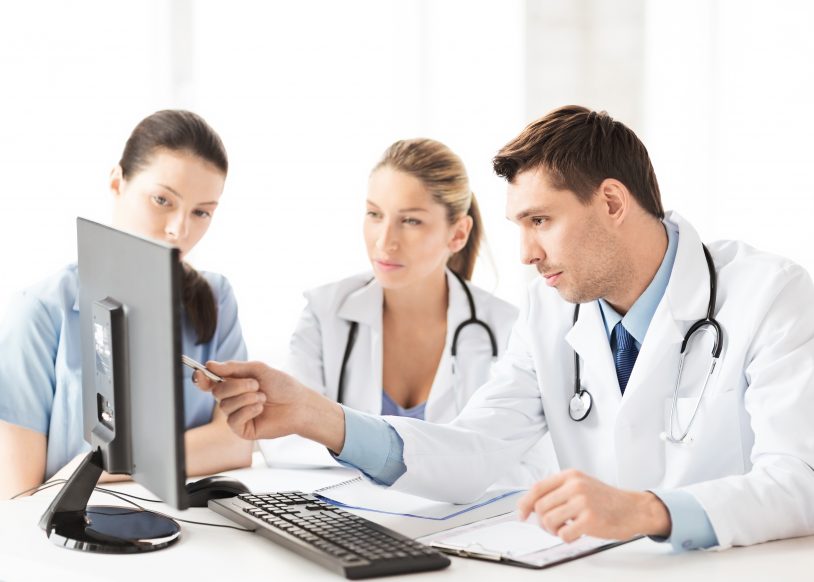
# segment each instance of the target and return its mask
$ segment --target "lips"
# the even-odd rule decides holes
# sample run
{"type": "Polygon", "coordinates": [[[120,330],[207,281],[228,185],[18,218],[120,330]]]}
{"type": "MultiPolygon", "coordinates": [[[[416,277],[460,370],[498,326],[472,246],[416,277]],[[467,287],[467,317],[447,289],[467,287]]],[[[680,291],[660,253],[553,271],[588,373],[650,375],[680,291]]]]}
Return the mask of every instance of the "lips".
{"type": "Polygon", "coordinates": [[[550,286],[555,286],[559,280],[563,272],[557,272],[555,273],[547,274],[543,274],[547,285],[550,286]]]}
{"type": "Polygon", "coordinates": [[[377,268],[384,271],[392,271],[403,267],[405,265],[393,261],[377,259],[373,261],[377,268]]]}

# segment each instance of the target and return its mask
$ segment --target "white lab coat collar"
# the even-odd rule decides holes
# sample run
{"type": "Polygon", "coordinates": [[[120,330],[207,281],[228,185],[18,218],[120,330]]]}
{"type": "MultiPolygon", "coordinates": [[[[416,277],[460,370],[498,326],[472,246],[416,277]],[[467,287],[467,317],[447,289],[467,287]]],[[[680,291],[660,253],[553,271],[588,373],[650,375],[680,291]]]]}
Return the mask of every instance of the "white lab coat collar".
{"type": "MultiPolygon", "coordinates": [[[[350,322],[354,322],[370,327],[371,336],[375,339],[371,346],[376,353],[371,353],[371,377],[374,385],[381,385],[383,353],[382,332],[383,290],[373,276],[368,283],[349,294],[340,305],[337,312],[340,318],[350,322]]],[[[427,409],[427,420],[433,420],[433,410],[442,399],[455,398],[450,351],[455,331],[459,325],[470,317],[469,305],[465,290],[451,271],[447,268],[446,275],[449,294],[447,313],[447,330],[445,344],[431,388],[427,409]]],[[[459,351],[466,340],[461,339],[459,343],[459,351]]]]}
{"type": "Polygon", "coordinates": [[[362,287],[348,294],[339,306],[338,313],[339,317],[351,322],[356,322],[381,330],[382,320],[383,290],[372,274],[370,280],[362,287]]]}
{"type": "MultiPolygon", "coordinates": [[[[460,393],[460,386],[456,385],[457,380],[452,371],[451,347],[455,332],[459,325],[471,317],[468,299],[464,288],[451,271],[447,269],[446,273],[448,290],[447,328],[445,344],[443,350],[433,382],[428,401],[426,420],[436,421],[437,417],[436,411],[440,409],[451,410],[459,410],[463,407],[465,399],[460,393]],[[439,404],[445,400],[450,400],[450,404],[446,406],[439,404]],[[455,401],[463,397],[464,401],[455,401]]],[[[466,352],[466,338],[460,336],[458,344],[459,354],[466,352]]],[[[482,336],[479,341],[488,341],[482,336]]],[[[447,421],[452,419],[442,419],[447,421]]]]}
{"type": "MultiPolygon", "coordinates": [[[[381,329],[382,321],[383,290],[372,275],[370,281],[362,287],[350,293],[339,306],[338,313],[339,317],[348,321],[353,321],[376,328],[381,329]]],[[[449,297],[447,317],[448,327],[452,326],[451,330],[448,329],[448,344],[451,344],[451,336],[458,324],[453,322],[461,322],[469,318],[469,305],[464,289],[448,268],[446,274],[449,297]]]]}
{"type": "Polygon", "coordinates": [[[709,275],[700,237],[693,227],[682,217],[677,212],[668,212],[665,221],[677,227],[679,234],[678,247],[674,265],[665,295],[672,314],[676,320],[687,321],[693,321],[703,318],[705,314],[710,292],[709,275]]]}

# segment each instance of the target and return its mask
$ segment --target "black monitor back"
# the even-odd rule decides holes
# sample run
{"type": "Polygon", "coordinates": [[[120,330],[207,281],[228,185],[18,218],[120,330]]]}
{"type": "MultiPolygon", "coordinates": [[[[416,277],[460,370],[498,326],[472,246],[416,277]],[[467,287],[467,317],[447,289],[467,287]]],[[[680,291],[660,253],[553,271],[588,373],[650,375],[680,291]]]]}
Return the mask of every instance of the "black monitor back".
{"type": "Polygon", "coordinates": [[[129,475],[167,503],[182,509],[188,505],[185,487],[184,408],[181,350],[182,273],[178,249],[83,219],[77,218],[84,431],[86,441],[101,449],[105,471],[129,475]]]}

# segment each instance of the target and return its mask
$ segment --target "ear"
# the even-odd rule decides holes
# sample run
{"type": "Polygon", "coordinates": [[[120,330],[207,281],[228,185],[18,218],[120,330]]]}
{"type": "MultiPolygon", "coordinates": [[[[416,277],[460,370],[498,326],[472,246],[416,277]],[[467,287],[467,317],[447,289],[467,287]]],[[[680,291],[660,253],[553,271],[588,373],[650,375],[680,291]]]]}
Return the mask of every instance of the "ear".
{"type": "Polygon", "coordinates": [[[457,220],[452,226],[452,236],[448,243],[448,247],[452,254],[456,253],[463,249],[466,245],[473,226],[473,221],[472,217],[468,215],[464,215],[457,220]]]}
{"type": "Polygon", "coordinates": [[[121,166],[117,164],[111,171],[109,179],[109,188],[111,192],[115,196],[120,195],[124,180],[121,166]]]}
{"type": "Polygon", "coordinates": [[[601,182],[598,189],[598,195],[603,206],[609,218],[614,222],[621,222],[630,210],[633,203],[633,199],[631,193],[623,183],[615,179],[609,178],[601,182]]]}

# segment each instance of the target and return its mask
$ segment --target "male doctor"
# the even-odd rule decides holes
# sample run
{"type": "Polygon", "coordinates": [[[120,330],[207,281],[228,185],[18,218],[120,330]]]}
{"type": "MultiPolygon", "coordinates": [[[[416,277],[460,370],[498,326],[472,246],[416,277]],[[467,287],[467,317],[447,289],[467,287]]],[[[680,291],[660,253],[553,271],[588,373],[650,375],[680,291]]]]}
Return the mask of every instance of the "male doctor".
{"type": "Polygon", "coordinates": [[[676,549],[726,547],[814,533],[814,289],[807,273],[799,265],[732,240],[709,243],[710,263],[698,234],[678,213],[663,214],[659,187],[645,147],[630,129],[605,114],[573,106],[558,109],[531,124],[496,155],[493,168],[508,181],[507,216],[520,227],[523,263],[533,265],[542,276],[529,287],[528,306],[514,328],[507,353],[494,368],[492,377],[454,421],[442,426],[404,418],[370,416],[336,404],[280,372],[259,363],[208,363],[209,368],[228,379],[214,387],[198,375],[199,385],[213,391],[235,432],[247,439],[270,438],[295,433],[321,443],[378,482],[419,495],[456,502],[475,500],[549,430],[563,471],[535,484],[519,502],[522,516],[535,512],[542,527],[569,542],[584,534],[621,540],[639,533],[670,541],[676,549]],[[683,365],[679,363],[683,340],[696,321],[706,322],[687,343],[683,365]],[[716,341],[720,341],[720,356],[712,367],[716,341]]]}

